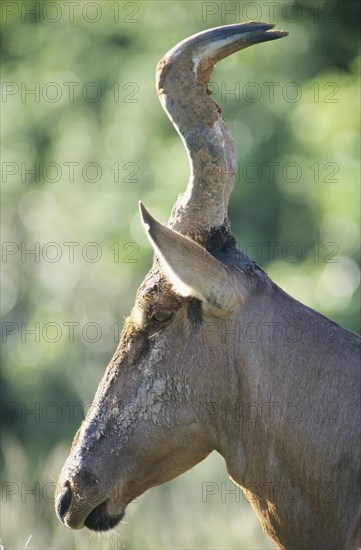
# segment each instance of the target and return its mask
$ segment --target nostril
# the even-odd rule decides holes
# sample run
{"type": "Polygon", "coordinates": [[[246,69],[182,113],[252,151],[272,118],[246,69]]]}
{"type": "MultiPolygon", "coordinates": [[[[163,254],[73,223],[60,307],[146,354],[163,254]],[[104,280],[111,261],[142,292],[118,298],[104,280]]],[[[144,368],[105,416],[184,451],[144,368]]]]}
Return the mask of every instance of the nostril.
{"type": "Polygon", "coordinates": [[[71,504],[72,496],[70,485],[71,484],[67,481],[62,489],[60,494],[57,496],[55,505],[57,517],[64,523],[64,517],[69,509],[71,504]]]}

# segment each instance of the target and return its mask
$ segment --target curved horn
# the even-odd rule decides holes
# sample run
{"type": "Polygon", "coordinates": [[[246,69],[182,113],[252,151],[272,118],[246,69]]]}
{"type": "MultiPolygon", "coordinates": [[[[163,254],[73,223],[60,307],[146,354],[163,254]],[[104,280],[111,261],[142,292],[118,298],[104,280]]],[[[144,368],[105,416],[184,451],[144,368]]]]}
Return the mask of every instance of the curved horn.
{"type": "Polygon", "coordinates": [[[191,171],[188,185],[185,193],[180,195],[173,209],[168,225],[183,233],[194,235],[225,224],[228,228],[227,210],[229,197],[234,184],[236,165],[236,155],[231,134],[220,113],[220,108],[211,98],[207,85],[214,66],[218,61],[237,51],[254,44],[287,36],[287,31],[271,31],[273,24],[253,22],[219,27],[199,33],[179,43],[162,58],[157,67],[157,88],[161,103],[168,116],[182,138],[188,153],[191,171]]]}

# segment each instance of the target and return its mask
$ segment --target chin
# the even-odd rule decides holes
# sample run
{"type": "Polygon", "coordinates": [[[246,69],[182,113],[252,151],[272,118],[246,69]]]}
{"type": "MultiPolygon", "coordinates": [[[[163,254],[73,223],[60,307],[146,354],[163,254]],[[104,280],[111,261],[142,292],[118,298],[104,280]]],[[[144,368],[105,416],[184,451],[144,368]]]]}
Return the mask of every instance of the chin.
{"type": "Polygon", "coordinates": [[[83,524],[90,530],[98,532],[107,531],[115,527],[124,518],[125,512],[123,511],[116,515],[109,515],[106,510],[106,501],[98,506],[89,514],[83,524]]]}

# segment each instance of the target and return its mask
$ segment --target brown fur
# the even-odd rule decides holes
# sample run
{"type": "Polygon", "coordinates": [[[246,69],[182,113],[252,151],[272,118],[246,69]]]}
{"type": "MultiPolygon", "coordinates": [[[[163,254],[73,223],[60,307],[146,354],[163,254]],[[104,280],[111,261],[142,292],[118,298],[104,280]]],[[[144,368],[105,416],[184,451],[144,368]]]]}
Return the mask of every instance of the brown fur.
{"type": "MultiPolygon", "coordinates": [[[[230,476],[246,492],[265,530],[280,550],[355,550],[361,545],[360,466],[360,338],[292,298],[275,285],[259,267],[235,247],[225,212],[231,181],[199,178],[187,203],[178,200],[167,229],[158,223],[141,206],[144,225],[158,258],[138,290],[135,307],[125,323],[118,347],[100,383],[90,411],[77,433],[69,456],[60,475],[57,508],[58,516],[68,527],[106,530],[119,523],[130,501],[148,489],[178,476],[216,450],[224,457],[230,476]]],[[[268,31],[273,25],[251,23],[225,27],[225,41],[238,37],[234,50],[218,40],[223,30],[215,29],[179,45],[159,67],[161,91],[178,89],[171,113],[188,140],[188,146],[199,145],[192,158],[195,165],[208,154],[217,134],[209,136],[205,131],[218,116],[218,112],[206,110],[208,103],[200,104],[200,94],[212,66],[207,55],[207,47],[211,48],[213,63],[222,57],[212,49],[212,38],[227,53],[245,46],[244,31],[251,43],[271,38],[268,31]],[[198,69],[199,84],[193,71],[193,49],[205,59],[198,69]],[[194,84],[196,99],[192,108],[184,99],[194,84]],[[195,131],[195,139],[187,134],[189,127],[195,131]]],[[[234,161],[229,132],[222,120],[220,126],[224,140],[214,144],[215,162],[234,161]]],[[[286,35],[277,32],[272,38],[286,35]]]]}

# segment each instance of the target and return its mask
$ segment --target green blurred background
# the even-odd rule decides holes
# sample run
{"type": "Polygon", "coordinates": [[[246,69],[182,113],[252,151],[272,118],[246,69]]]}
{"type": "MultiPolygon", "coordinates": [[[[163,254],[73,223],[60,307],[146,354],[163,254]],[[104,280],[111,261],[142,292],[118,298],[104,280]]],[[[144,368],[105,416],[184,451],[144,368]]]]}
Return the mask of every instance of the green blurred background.
{"type": "Polygon", "coordinates": [[[359,2],[237,2],[160,1],[102,2],[2,2],[2,316],[2,468],[1,537],[7,549],[166,548],[271,548],[242,493],[225,493],[232,488],[222,458],[215,454],[179,479],[148,492],[130,507],[125,522],[110,535],[94,536],[88,531],[72,532],[61,526],[54,514],[53,489],[73,436],[116,345],[122,321],[132,307],[136,289],[150,265],[152,255],[139,221],[137,203],[140,198],[160,220],[166,221],[178,193],[185,189],[189,166],[180,140],[160,107],[154,87],[154,68],[162,55],[184,37],[214,26],[252,20],[270,21],[291,33],[287,38],[248,49],[222,62],[212,75],[212,90],[231,128],[239,157],[239,170],[229,212],[236,240],[288,293],[354,331],[359,329],[359,81],[359,2]],[[204,501],[204,483],[215,483],[215,494],[204,501]]]}

